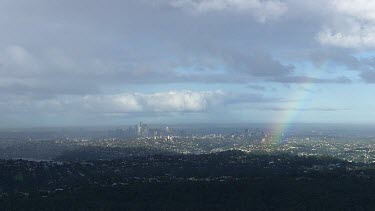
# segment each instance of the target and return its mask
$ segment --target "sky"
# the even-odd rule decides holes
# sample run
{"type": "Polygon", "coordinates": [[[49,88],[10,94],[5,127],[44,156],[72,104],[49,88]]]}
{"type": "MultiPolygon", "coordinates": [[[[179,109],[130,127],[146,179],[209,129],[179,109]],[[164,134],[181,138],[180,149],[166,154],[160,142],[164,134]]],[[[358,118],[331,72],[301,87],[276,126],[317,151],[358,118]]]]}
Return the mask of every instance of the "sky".
{"type": "Polygon", "coordinates": [[[374,99],[375,85],[375,1],[365,0],[112,0],[0,0],[0,127],[75,126],[131,124],[140,121],[148,123],[359,123],[371,124],[375,122],[374,99]]]}

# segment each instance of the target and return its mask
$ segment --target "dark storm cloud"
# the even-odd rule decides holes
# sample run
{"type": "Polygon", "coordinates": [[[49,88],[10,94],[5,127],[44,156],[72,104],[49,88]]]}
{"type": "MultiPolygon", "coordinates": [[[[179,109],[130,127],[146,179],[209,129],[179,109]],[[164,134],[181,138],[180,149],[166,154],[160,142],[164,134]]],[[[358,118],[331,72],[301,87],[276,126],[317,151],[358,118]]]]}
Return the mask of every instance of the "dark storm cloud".
{"type": "Polygon", "coordinates": [[[315,111],[326,112],[330,112],[343,111],[348,110],[350,109],[334,108],[329,108],[321,107],[323,108],[318,107],[302,108],[295,108],[277,107],[252,107],[251,109],[257,110],[270,111],[291,111],[289,110],[298,111],[315,111]]]}
{"type": "Polygon", "coordinates": [[[234,53],[223,56],[223,60],[229,69],[231,69],[235,72],[242,74],[248,74],[257,77],[262,77],[266,78],[271,77],[277,77],[289,75],[293,72],[294,68],[292,65],[284,65],[270,56],[269,54],[262,52],[253,52],[247,55],[243,54],[234,54],[234,53]]]}
{"type": "Polygon", "coordinates": [[[310,53],[310,56],[312,61],[314,65],[319,66],[332,62],[346,67],[349,69],[357,69],[361,66],[360,62],[356,57],[352,55],[355,52],[351,52],[346,50],[336,49],[318,49],[320,50],[315,50],[310,53]]]}
{"type": "MultiPolygon", "coordinates": [[[[78,1],[48,2],[39,0],[32,3],[28,1],[21,1],[14,3],[10,1],[5,1],[2,13],[4,18],[0,25],[11,32],[1,35],[0,47],[7,48],[12,44],[26,51],[26,56],[39,59],[32,64],[37,73],[36,77],[42,80],[44,75],[56,75],[63,78],[71,76],[80,77],[84,80],[98,81],[102,79],[101,83],[122,82],[147,83],[151,81],[163,83],[185,81],[196,77],[181,76],[173,70],[173,65],[183,63],[185,56],[204,55],[210,54],[215,63],[210,65],[224,65],[233,70],[260,78],[286,75],[293,72],[293,65],[281,63],[266,52],[270,47],[285,45],[292,41],[287,30],[281,30],[279,25],[287,26],[282,22],[274,19],[284,16],[286,4],[275,1],[270,1],[266,4],[256,1],[249,2],[243,1],[239,2],[223,1],[230,8],[215,7],[202,1],[198,5],[177,3],[181,1],[113,1],[106,3],[99,1],[78,1]],[[283,11],[266,23],[259,23],[258,19],[253,17],[252,11],[260,9],[269,10],[268,5],[274,5],[273,9],[283,11]],[[180,7],[199,7],[204,4],[210,10],[223,10],[222,12],[196,15],[182,12],[176,9],[180,7]],[[220,49],[226,49],[218,53],[206,52],[205,46],[210,46],[220,49]],[[235,12],[244,9],[241,16],[232,17],[228,14],[235,12]],[[56,62],[45,67],[49,60],[56,62]],[[245,52],[235,52],[238,48],[245,52]],[[12,24],[5,20],[12,19],[12,24]],[[281,24],[273,24],[273,20],[281,24]],[[273,35],[278,30],[278,36],[273,35]],[[282,37],[282,42],[277,40],[282,37]]],[[[27,77],[33,71],[15,72],[20,77],[27,77]]],[[[8,74],[18,67],[7,66],[8,74]]],[[[229,81],[236,81],[235,77],[231,79],[230,75],[226,75],[229,81]]],[[[201,63],[206,68],[211,68],[209,64],[201,63]]],[[[268,13],[260,13],[261,17],[268,13]]],[[[183,64],[179,68],[186,68],[183,64]]]]}
{"type": "Polygon", "coordinates": [[[352,82],[351,79],[348,78],[344,76],[335,78],[319,78],[304,76],[291,76],[289,77],[275,78],[274,80],[277,82],[285,83],[289,84],[294,83],[320,83],[325,84],[323,83],[330,84],[347,84],[352,82]]]}
{"type": "MultiPolygon", "coordinates": [[[[375,83],[375,57],[371,55],[363,57],[355,56],[356,51],[351,51],[339,49],[324,49],[312,52],[310,55],[312,60],[315,65],[319,66],[327,64],[335,65],[343,67],[350,71],[358,72],[358,77],[366,83],[375,83]]],[[[342,77],[337,79],[337,82],[349,82],[349,78],[342,77]]],[[[333,82],[335,81],[330,81],[333,82]]]]}
{"type": "Polygon", "coordinates": [[[361,72],[361,74],[360,75],[363,80],[367,83],[375,83],[375,71],[371,71],[370,70],[366,71],[361,72]]]}

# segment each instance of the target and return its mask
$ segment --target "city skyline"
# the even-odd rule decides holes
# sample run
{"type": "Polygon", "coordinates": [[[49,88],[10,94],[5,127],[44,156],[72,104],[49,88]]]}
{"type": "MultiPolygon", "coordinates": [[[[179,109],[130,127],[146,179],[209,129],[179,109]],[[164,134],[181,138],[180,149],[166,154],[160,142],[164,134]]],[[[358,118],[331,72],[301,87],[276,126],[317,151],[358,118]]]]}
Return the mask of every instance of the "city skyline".
{"type": "Polygon", "coordinates": [[[306,0],[153,0],[68,1],[20,1],[0,0],[0,26],[2,30],[0,37],[0,128],[19,127],[123,125],[141,121],[154,124],[223,123],[273,123],[280,133],[292,123],[336,123],[373,124],[375,117],[372,100],[375,80],[375,36],[375,3],[363,0],[306,0]]]}

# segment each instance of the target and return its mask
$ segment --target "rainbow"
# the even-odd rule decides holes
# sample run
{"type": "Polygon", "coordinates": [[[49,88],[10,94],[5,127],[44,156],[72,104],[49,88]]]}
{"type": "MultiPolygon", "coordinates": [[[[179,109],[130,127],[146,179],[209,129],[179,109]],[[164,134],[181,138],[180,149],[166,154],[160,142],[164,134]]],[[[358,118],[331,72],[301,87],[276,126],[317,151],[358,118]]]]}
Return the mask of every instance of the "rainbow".
{"type": "MultiPolygon", "coordinates": [[[[281,144],[284,140],[283,136],[286,132],[290,126],[293,120],[295,120],[297,115],[301,112],[301,108],[303,108],[306,102],[306,100],[307,96],[308,98],[309,92],[305,90],[297,90],[290,95],[288,99],[292,99],[287,103],[285,110],[283,110],[282,114],[278,116],[277,117],[272,125],[271,130],[272,133],[271,144],[277,146],[281,144]]],[[[308,89],[312,87],[314,83],[313,84],[314,77],[306,77],[301,79],[304,79],[298,83],[306,85],[304,84],[310,85],[304,88],[308,89]]],[[[316,73],[320,71],[315,71],[316,73]]]]}

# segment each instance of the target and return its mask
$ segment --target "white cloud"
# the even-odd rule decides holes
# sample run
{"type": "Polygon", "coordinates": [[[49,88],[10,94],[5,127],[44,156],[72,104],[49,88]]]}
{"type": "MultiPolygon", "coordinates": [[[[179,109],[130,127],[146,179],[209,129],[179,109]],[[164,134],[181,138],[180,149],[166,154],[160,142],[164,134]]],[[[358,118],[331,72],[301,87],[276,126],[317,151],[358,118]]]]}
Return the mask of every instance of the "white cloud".
{"type": "Polygon", "coordinates": [[[339,12],[347,15],[360,20],[375,21],[375,1],[367,0],[333,0],[332,4],[335,10],[339,12]]]}
{"type": "Polygon", "coordinates": [[[59,96],[54,98],[44,99],[36,98],[25,96],[9,96],[6,101],[0,101],[0,109],[3,113],[11,116],[15,114],[43,116],[54,115],[63,118],[78,116],[82,116],[91,117],[89,116],[101,117],[113,115],[159,115],[166,116],[172,114],[181,114],[202,112],[207,113],[214,113],[228,106],[266,103],[281,102],[283,99],[275,98],[266,98],[262,95],[247,93],[238,93],[226,92],[219,90],[202,91],[180,90],[174,91],[148,93],[139,93],[101,94],[94,94],[82,96],[59,96]]]}
{"type": "Polygon", "coordinates": [[[326,25],[324,29],[318,34],[317,38],[320,43],[324,45],[328,45],[347,48],[371,48],[375,47],[375,2],[367,0],[332,0],[329,5],[332,11],[332,17],[326,25]]]}
{"type": "Polygon", "coordinates": [[[219,90],[215,91],[204,91],[196,92],[188,90],[184,90],[182,91],[175,91],[154,93],[150,94],[136,93],[127,93],[114,95],[98,96],[94,96],[88,95],[83,98],[83,103],[87,109],[94,110],[112,112],[121,112],[125,113],[140,112],[201,112],[223,101],[227,94],[219,90]]]}
{"type": "Polygon", "coordinates": [[[257,20],[261,22],[265,22],[269,20],[273,20],[278,18],[282,15],[287,11],[287,6],[283,3],[278,0],[173,0],[169,3],[173,6],[178,8],[189,9],[194,11],[200,13],[215,11],[229,11],[248,12],[254,16],[257,20]]]}
{"type": "Polygon", "coordinates": [[[368,26],[368,28],[362,28],[355,30],[347,31],[346,29],[345,31],[333,32],[333,30],[329,29],[323,31],[318,34],[318,39],[321,43],[321,44],[341,47],[348,48],[364,48],[375,47],[375,26],[368,26]]]}

